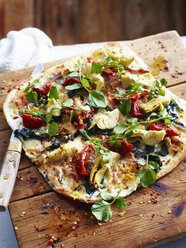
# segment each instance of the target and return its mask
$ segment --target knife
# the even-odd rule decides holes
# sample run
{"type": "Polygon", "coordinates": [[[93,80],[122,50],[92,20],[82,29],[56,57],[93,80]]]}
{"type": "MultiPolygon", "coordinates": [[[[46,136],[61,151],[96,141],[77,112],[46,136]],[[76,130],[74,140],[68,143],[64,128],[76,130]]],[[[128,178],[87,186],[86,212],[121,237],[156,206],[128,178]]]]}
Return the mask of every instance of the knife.
{"type": "MultiPolygon", "coordinates": [[[[15,182],[18,169],[21,157],[22,146],[22,142],[12,133],[9,143],[8,148],[3,161],[0,173],[0,207],[7,208],[9,203],[10,198],[12,194],[15,182]]],[[[42,64],[38,64],[34,69],[31,75],[31,77],[32,77],[38,73],[42,72],[44,69],[42,64]]]]}

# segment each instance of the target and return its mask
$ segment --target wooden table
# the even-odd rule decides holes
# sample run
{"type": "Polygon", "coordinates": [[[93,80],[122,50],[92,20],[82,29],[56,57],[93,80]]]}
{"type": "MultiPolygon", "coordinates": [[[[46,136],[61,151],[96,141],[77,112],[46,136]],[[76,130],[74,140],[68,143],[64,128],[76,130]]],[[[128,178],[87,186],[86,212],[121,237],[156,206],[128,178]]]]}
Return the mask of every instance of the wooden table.
{"type": "MultiPolygon", "coordinates": [[[[39,173],[37,169],[23,154],[14,190],[9,207],[12,220],[20,247],[26,248],[37,247],[46,247],[53,238],[56,247],[89,247],[125,247],[129,248],[144,247],[149,247],[161,242],[184,235],[186,232],[186,212],[185,208],[186,202],[186,163],[182,162],[176,169],[161,179],[151,187],[146,189],[141,189],[126,198],[128,205],[125,211],[120,211],[114,207],[113,212],[113,217],[108,223],[98,223],[91,215],[89,205],[68,199],[54,192],[48,185],[39,173]]],[[[172,31],[145,38],[139,39],[129,43],[133,50],[150,66],[158,55],[164,56],[168,61],[170,68],[168,72],[160,72],[159,78],[165,77],[168,81],[168,86],[171,90],[182,98],[186,98],[186,51],[176,32],[172,31]]],[[[33,68],[0,74],[1,89],[0,96],[0,102],[1,106],[8,91],[22,80],[28,77],[33,68]]],[[[0,116],[0,153],[3,158],[8,142],[9,137],[11,132],[4,118],[1,109],[0,116]]]]}

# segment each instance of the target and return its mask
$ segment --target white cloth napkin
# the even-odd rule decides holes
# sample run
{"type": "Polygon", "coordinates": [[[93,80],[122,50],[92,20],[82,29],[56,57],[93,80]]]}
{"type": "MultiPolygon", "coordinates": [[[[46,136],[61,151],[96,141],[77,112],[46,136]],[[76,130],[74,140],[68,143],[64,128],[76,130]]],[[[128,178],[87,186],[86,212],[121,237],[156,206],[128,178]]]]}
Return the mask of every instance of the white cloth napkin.
{"type": "Polygon", "coordinates": [[[48,50],[53,47],[53,45],[51,39],[44,33],[38,29],[36,28],[26,28],[20,31],[11,31],[8,33],[6,38],[2,39],[0,42],[0,71],[14,70],[23,68],[28,66],[31,64],[35,63],[41,58],[44,60],[48,59],[47,58],[48,50]]]}
{"type": "Polygon", "coordinates": [[[51,39],[43,32],[39,29],[29,27],[31,28],[26,28],[19,31],[10,31],[4,39],[0,40],[0,72],[20,69],[34,65],[38,63],[44,63],[57,60],[68,57],[72,57],[88,50],[94,47],[100,46],[99,43],[84,44],[68,46],[53,46],[51,39]]]}

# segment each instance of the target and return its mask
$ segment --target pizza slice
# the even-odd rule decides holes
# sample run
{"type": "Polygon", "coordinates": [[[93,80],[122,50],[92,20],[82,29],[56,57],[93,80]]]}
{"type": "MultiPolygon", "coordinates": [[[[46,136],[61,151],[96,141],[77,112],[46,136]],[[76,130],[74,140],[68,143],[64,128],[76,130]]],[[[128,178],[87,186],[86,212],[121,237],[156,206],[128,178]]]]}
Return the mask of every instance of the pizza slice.
{"type": "Polygon", "coordinates": [[[155,80],[145,64],[129,47],[116,43],[108,43],[107,45],[67,61],[63,64],[55,66],[23,82],[9,93],[4,104],[4,113],[7,121],[17,137],[22,140],[25,153],[37,166],[39,170],[54,190],[69,197],[91,203],[102,199],[101,194],[108,193],[114,196],[118,195],[125,197],[134,191],[141,185],[146,187],[152,184],[159,178],[165,175],[177,166],[186,155],[186,102],[178,97],[165,87],[167,83],[165,79],[155,80]]]}

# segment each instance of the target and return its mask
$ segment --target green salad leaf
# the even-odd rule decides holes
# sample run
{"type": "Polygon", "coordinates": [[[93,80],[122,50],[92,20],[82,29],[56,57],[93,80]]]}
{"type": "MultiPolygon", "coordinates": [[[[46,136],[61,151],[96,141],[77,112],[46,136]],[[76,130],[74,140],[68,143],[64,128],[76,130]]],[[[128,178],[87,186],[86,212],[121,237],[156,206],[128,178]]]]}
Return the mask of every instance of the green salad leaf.
{"type": "Polygon", "coordinates": [[[49,136],[51,137],[55,135],[56,135],[57,131],[58,131],[58,127],[57,123],[53,122],[50,124],[49,123],[48,132],[49,136]]]}
{"type": "Polygon", "coordinates": [[[148,168],[142,167],[141,167],[138,173],[138,176],[143,187],[147,187],[154,183],[155,183],[156,179],[156,174],[154,170],[148,168]]]}
{"type": "Polygon", "coordinates": [[[105,108],[107,105],[104,94],[100,91],[95,90],[91,90],[90,92],[89,90],[89,95],[88,100],[89,104],[96,108],[105,108]]]}
{"type": "Polygon", "coordinates": [[[37,103],[38,97],[38,95],[36,91],[30,91],[29,93],[28,91],[27,98],[28,102],[33,103],[37,103]]]}
{"type": "Polygon", "coordinates": [[[102,72],[103,68],[103,67],[102,63],[98,62],[97,63],[93,63],[92,65],[91,72],[92,73],[100,74],[102,72]]]}
{"type": "Polygon", "coordinates": [[[118,107],[118,108],[123,115],[126,116],[131,110],[131,101],[132,103],[131,99],[126,99],[124,98],[121,102],[121,103],[118,107]]]}
{"type": "Polygon", "coordinates": [[[49,99],[55,99],[55,100],[59,99],[59,92],[56,86],[51,86],[49,93],[49,99]]]}

